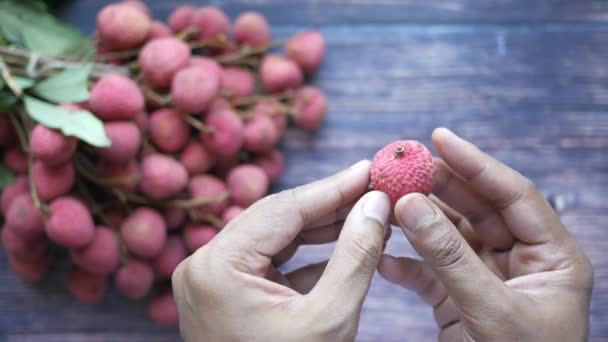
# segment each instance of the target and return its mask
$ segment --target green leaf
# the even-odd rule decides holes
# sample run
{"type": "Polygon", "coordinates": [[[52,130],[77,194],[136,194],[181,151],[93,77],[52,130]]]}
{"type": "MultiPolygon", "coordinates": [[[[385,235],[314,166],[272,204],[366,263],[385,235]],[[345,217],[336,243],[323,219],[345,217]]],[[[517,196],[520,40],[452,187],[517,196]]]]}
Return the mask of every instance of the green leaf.
{"type": "Polygon", "coordinates": [[[24,96],[23,100],[27,112],[33,120],[48,127],[61,130],[65,135],[77,137],[91,145],[98,147],[107,147],[111,145],[111,141],[107,138],[103,123],[95,116],[91,113],[87,111],[70,112],[66,109],[38,99],[30,96],[24,96]]]}
{"type": "Polygon", "coordinates": [[[2,163],[0,163],[0,189],[2,189],[13,181],[15,177],[14,173],[2,163]]]}
{"type": "Polygon", "coordinates": [[[12,77],[15,82],[22,88],[20,89],[27,89],[33,86],[34,84],[34,80],[27,78],[13,75],[12,77]]]}
{"type": "Polygon", "coordinates": [[[13,107],[17,102],[17,99],[12,92],[0,89],[0,112],[7,111],[13,107]]]}
{"type": "Polygon", "coordinates": [[[37,95],[45,99],[56,103],[65,102],[82,102],[88,100],[89,96],[88,85],[88,80],[92,65],[83,65],[73,68],[67,69],[52,76],[40,82],[33,88],[33,92],[37,95]]]}

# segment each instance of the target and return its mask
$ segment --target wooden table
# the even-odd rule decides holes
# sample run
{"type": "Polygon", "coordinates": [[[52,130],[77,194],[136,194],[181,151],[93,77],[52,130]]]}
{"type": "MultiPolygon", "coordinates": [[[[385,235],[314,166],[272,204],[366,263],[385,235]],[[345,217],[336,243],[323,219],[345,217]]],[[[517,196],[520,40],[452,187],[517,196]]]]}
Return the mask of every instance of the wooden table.
{"type": "MultiPolygon", "coordinates": [[[[214,0],[232,16],[247,9],[259,10],[269,16],[276,37],[283,37],[307,27],[320,28],[327,40],[329,54],[315,82],[329,94],[331,105],[330,115],[323,129],[312,135],[291,131],[284,144],[287,160],[286,172],[276,190],[295,186],[333,173],[363,158],[370,158],[379,147],[397,138],[415,138],[427,143],[433,127],[447,126],[533,179],[541,189],[567,203],[561,217],[591,258],[595,267],[595,282],[591,318],[591,341],[608,341],[608,202],[605,197],[608,187],[608,5],[605,1],[483,0],[400,1],[394,0],[324,1],[268,0],[214,0]]],[[[0,259],[0,340],[19,341],[172,341],[178,339],[177,331],[159,328],[147,321],[144,304],[129,304],[113,292],[98,306],[81,305],[72,300],[65,286],[65,271],[70,265],[59,265],[48,280],[37,286],[22,285],[7,269],[7,260],[3,254],[0,259]]],[[[360,341],[431,341],[437,336],[431,310],[412,294],[376,278],[365,305],[359,335],[360,341]]],[[[88,33],[94,30],[94,15],[105,0],[72,1],[57,12],[88,33]]],[[[328,257],[331,246],[303,249],[288,268],[328,257]]],[[[166,18],[172,8],[183,1],[157,1],[149,1],[156,17],[166,18]]],[[[395,234],[388,250],[400,254],[412,254],[411,249],[401,234],[395,234]]]]}

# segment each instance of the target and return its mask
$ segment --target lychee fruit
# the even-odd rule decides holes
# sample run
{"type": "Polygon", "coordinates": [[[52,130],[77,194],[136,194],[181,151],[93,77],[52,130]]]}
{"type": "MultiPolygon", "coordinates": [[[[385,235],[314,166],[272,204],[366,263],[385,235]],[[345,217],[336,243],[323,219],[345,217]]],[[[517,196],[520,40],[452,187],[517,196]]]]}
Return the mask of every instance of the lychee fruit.
{"type": "Polygon", "coordinates": [[[200,226],[188,226],[184,231],[184,240],[187,247],[190,252],[193,253],[211,241],[218,233],[218,231],[215,227],[206,225],[200,226]]]}
{"type": "Polygon", "coordinates": [[[180,236],[170,236],[168,239],[161,253],[152,261],[152,265],[155,271],[156,276],[161,279],[170,278],[176,268],[187,256],[185,244],[184,243],[180,236]]]}
{"type": "Polygon", "coordinates": [[[215,73],[221,81],[223,70],[221,65],[211,58],[203,56],[191,56],[189,67],[198,67],[205,70],[209,72],[215,73]]]}
{"type": "Polygon", "coordinates": [[[234,27],[234,35],[237,42],[248,45],[253,47],[266,46],[270,43],[270,27],[265,17],[258,12],[250,11],[242,14],[235,20],[234,27]]]}
{"type": "Polygon", "coordinates": [[[109,228],[102,226],[98,226],[95,230],[94,237],[90,244],[82,248],[71,250],[72,261],[87,272],[98,275],[108,275],[114,272],[118,267],[120,263],[120,254],[119,241],[114,231],[109,228]]]}
{"type": "Polygon", "coordinates": [[[27,176],[18,176],[10,183],[5,186],[2,192],[0,199],[0,207],[2,214],[6,215],[9,207],[16,197],[22,194],[29,193],[29,185],[27,176]]]}
{"type": "Polygon", "coordinates": [[[68,193],[71,189],[75,181],[75,172],[71,161],[56,167],[51,167],[40,161],[35,161],[33,168],[33,177],[35,186],[38,194],[41,200],[48,201],[68,193]]]}
{"type": "Polygon", "coordinates": [[[179,317],[178,316],[177,306],[172,291],[168,289],[154,296],[150,301],[148,307],[148,317],[155,323],[161,326],[166,326],[170,327],[177,326],[179,317]]]}
{"type": "Polygon", "coordinates": [[[62,164],[71,159],[77,147],[77,140],[73,137],[67,137],[58,131],[39,124],[37,124],[31,132],[30,141],[30,150],[33,156],[51,166],[62,164]]]}
{"type": "Polygon", "coordinates": [[[147,263],[134,258],[130,258],[127,264],[119,268],[115,276],[115,284],[118,292],[130,299],[135,300],[141,299],[147,295],[152,287],[154,280],[154,272],[151,266],[147,263]]]}
{"type": "Polygon", "coordinates": [[[108,286],[108,279],[106,276],[94,275],[78,268],[74,268],[69,275],[68,282],[68,287],[74,298],[83,303],[88,304],[95,304],[100,302],[106,294],[108,286]]]}
{"type": "Polygon", "coordinates": [[[223,69],[221,81],[221,91],[227,96],[233,98],[240,98],[253,95],[255,88],[255,79],[252,73],[246,69],[239,67],[227,67],[223,69]]]}
{"type": "Polygon", "coordinates": [[[149,208],[143,207],[135,210],[131,214],[123,223],[121,227],[121,234],[124,242],[128,250],[136,256],[146,259],[150,259],[154,258],[160,254],[166,242],[167,236],[167,229],[163,217],[156,210],[149,208]]]}
{"type": "Polygon", "coordinates": [[[289,58],[294,61],[307,73],[312,73],[318,69],[322,62],[325,52],[325,44],[323,36],[319,32],[313,31],[308,31],[300,33],[289,39],[286,45],[286,53],[289,58]]]}
{"type": "Polygon", "coordinates": [[[161,89],[168,88],[175,74],[188,65],[191,55],[190,47],[186,43],[176,38],[168,37],[149,41],[142,49],[139,57],[139,61],[145,81],[154,88],[161,89]]]}
{"type": "Polygon", "coordinates": [[[202,174],[208,172],[215,165],[215,156],[201,143],[194,139],[192,139],[181,153],[180,162],[188,172],[191,175],[202,174]]]}
{"type": "Polygon", "coordinates": [[[246,208],[266,195],[269,188],[269,179],[263,169],[256,165],[248,164],[242,164],[232,170],[227,177],[227,184],[233,202],[241,207],[246,208]]]}
{"type": "Polygon", "coordinates": [[[148,6],[141,0],[124,0],[120,3],[129,6],[131,6],[139,11],[149,17],[151,17],[151,12],[148,6]]]}
{"type": "Polygon", "coordinates": [[[196,8],[192,6],[188,5],[183,5],[175,8],[171,13],[168,19],[169,26],[174,33],[179,33],[183,31],[189,27],[192,23],[192,18],[196,8]]]}
{"type": "Polygon", "coordinates": [[[282,174],[284,169],[284,157],[282,153],[278,150],[274,150],[267,154],[256,157],[252,162],[262,168],[267,175],[271,183],[278,181],[282,174]]]}
{"type": "Polygon", "coordinates": [[[103,159],[115,163],[127,163],[133,160],[136,156],[141,146],[141,132],[135,123],[131,121],[116,121],[114,122],[109,122],[104,125],[106,134],[111,143],[109,147],[100,148],[99,152],[103,159]]]}
{"type": "Polygon", "coordinates": [[[181,164],[171,157],[160,154],[150,154],[143,158],[141,165],[141,172],[142,178],[140,184],[140,190],[149,197],[157,200],[169,198],[177,194],[186,187],[188,180],[188,174],[186,170],[181,164]]]}
{"type": "Polygon", "coordinates": [[[80,201],[73,197],[67,196],[53,200],[50,205],[51,214],[46,220],[46,233],[49,238],[56,243],[61,246],[69,248],[81,248],[86,246],[91,243],[95,235],[95,230],[92,216],[86,206],[80,201]]]}
{"type": "Polygon", "coordinates": [[[227,206],[228,198],[226,197],[227,189],[224,183],[219,179],[210,175],[200,175],[192,178],[188,186],[188,189],[192,199],[206,199],[212,202],[212,203],[197,207],[198,211],[204,214],[210,213],[219,216],[227,206]]]}
{"type": "Polygon", "coordinates": [[[0,114],[0,147],[8,147],[14,145],[17,141],[14,129],[8,118],[6,114],[0,114]]]}
{"type": "Polygon", "coordinates": [[[279,136],[283,136],[287,128],[288,124],[288,119],[283,110],[283,106],[277,99],[273,98],[269,98],[267,99],[263,99],[257,102],[253,107],[251,111],[251,116],[267,116],[271,118],[273,123],[277,129],[279,136]]]}
{"type": "Polygon", "coordinates": [[[303,81],[303,75],[301,70],[296,63],[282,56],[274,54],[269,54],[263,58],[260,69],[262,84],[265,90],[272,93],[280,92],[291,89],[295,89],[301,86],[303,81]]]}
{"type": "Polygon", "coordinates": [[[168,230],[174,230],[179,229],[183,225],[186,220],[186,210],[182,208],[173,207],[171,208],[167,208],[163,210],[163,213],[168,230]]]}
{"type": "Polygon", "coordinates": [[[212,113],[218,111],[227,110],[232,111],[235,109],[234,108],[230,102],[226,98],[222,97],[216,97],[210,104],[209,106],[208,113],[212,113]]]}
{"type": "Polygon", "coordinates": [[[42,256],[47,254],[49,244],[46,238],[41,236],[33,239],[26,239],[15,232],[12,227],[5,225],[1,231],[2,244],[6,252],[11,255],[15,256],[22,260],[34,260],[42,256]]]}
{"type": "Polygon", "coordinates": [[[32,197],[29,193],[25,193],[16,197],[8,208],[5,219],[7,226],[11,227],[16,233],[26,239],[33,239],[44,236],[44,226],[43,219],[41,214],[34,204],[32,197]]]}
{"type": "Polygon", "coordinates": [[[107,161],[102,160],[99,164],[98,168],[101,175],[105,178],[109,178],[113,180],[112,186],[113,186],[132,192],[136,190],[141,180],[141,175],[139,166],[135,160],[132,160],[125,164],[112,163],[107,161]]]}
{"type": "Polygon", "coordinates": [[[143,134],[144,134],[148,133],[149,127],[149,118],[148,114],[144,111],[140,111],[135,115],[134,120],[135,123],[143,134]]]}
{"type": "Polygon", "coordinates": [[[192,20],[191,24],[199,29],[199,34],[198,36],[199,40],[205,41],[223,36],[228,37],[230,30],[230,21],[224,12],[219,8],[211,6],[206,6],[195,10],[192,16],[192,20]]]}
{"type": "Polygon", "coordinates": [[[215,70],[201,66],[194,66],[183,69],[176,74],[172,82],[171,95],[174,105],[181,111],[187,113],[200,113],[206,110],[210,102],[217,94],[220,88],[220,75],[215,70]]]}
{"type": "Polygon", "coordinates": [[[239,215],[245,210],[241,207],[237,206],[232,206],[228,208],[223,212],[222,216],[222,220],[225,226],[229,223],[239,215]]]}
{"type": "Polygon", "coordinates": [[[151,25],[150,17],[132,5],[128,5],[120,4],[111,4],[103,8],[97,15],[97,30],[102,41],[106,43],[116,50],[122,50],[134,48],[144,43],[149,33],[151,25]]]}
{"type": "Polygon", "coordinates": [[[326,116],[327,110],[327,100],[325,96],[318,88],[310,86],[305,86],[297,91],[294,101],[293,106],[294,109],[293,118],[294,123],[299,127],[304,129],[311,130],[317,129],[322,123],[326,116]]]}
{"type": "Polygon", "coordinates": [[[201,132],[201,137],[205,145],[213,154],[220,156],[228,156],[236,154],[242,146],[244,141],[244,127],[241,119],[235,112],[228,110],[221,110],[209,114],[204,122],[213,131],[205,131],[201,132]]]}
{"type": "Polygon", "coordinates": [[[28,173],[28,164],[27,155],[22,152],[20,148],[16,147],[12,147],[7,149],[4,154],[4,164],[11,170],[17,173],[28,173]]]}
{"type": "Polygon", "coordinates": [[[422,143],[412,140],[402,140],[391,143],[375,154],[372,164],[370,176],[372,185],[376,190],[384,192],[390,197],[393,205],[403,196],[410,193],[421,193],[428,195],[432,190],[436,169],[432,153],[422,143]]]}
{"type": "Polygon", "coordinates": [[[9,255],[9,263],[12,269],[17,276],[23,281],[29,283],[35,283],[40,281],[44,278],[47,273],[49,269],[49,262],[48,255],[44,254],[36,258],[28,259],[24,259],[14,255],[9,255]]]}
{"type": "Polygon", "coordinates": [[[278,142],[280,138],[278,130],[270,117],[259,115],[250,118],[246,124],[244,130],[244,148],[249,151],[257,153],[265,153],[271,151],[278,142]]]}
{"type": "Polygon", "coordinates": [[[174,153],[179,151],[184,148],[188,141],[190,134],[190,127],[181,114],[173,109],[169,108],[165,108],[156,111],[150,116],[149,127],[149,131],[150,139],[161,152],[174,153]]]}
{"type": "Polygon", "coordinates": [[[151,27],[149,33],[148,40],[160,39],[161,38],[172,37],[173,35],[172,31],[171,30],[167,25],[160,21],[154,21],[151,23],[151,27]]]}
{"type": "Polygon", "coordinates": [[[145,103],[143,93],[136,83],[128,77],[118,74],[106,74],[94,84],[91,90],[88,105],[89,109],[93,112],[100,118],[107,121],[112,120],[127,120],[131,119],[139,112],[143,111],[145,103]]]}

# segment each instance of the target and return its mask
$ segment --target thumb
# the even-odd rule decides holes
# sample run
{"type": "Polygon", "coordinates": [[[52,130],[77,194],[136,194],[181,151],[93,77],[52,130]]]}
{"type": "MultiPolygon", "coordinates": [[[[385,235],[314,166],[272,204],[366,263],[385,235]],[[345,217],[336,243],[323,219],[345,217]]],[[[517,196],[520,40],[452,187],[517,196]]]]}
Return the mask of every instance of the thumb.
{"type": "Polygon", "coordinates": [[[376,191],[372,191],[363,196],[355,205],[346,219],[341,232],[334,252],[316,286],[310,294],[314,296],[320,296],[322,301],[331,302],[339,301],[341,306],[352,308],[353,303],[360,308],[366,295],[383,251],[385,239],[391,208],[390,200],[386,194],[376,191]]]}
{"type": "Polygon", "coordinates": [[[395,216],[407,238],[423,259],[433,270],[438,279],[443,283],[453,301],[461,307],[477,309],[496,302],[496,298],[504,298],[502,291],[507,292],[503,282],[490,271],[468,244],[464,238],[438,207],[422,194],[410,194],[400,198],[395,207],[395,216]]]}

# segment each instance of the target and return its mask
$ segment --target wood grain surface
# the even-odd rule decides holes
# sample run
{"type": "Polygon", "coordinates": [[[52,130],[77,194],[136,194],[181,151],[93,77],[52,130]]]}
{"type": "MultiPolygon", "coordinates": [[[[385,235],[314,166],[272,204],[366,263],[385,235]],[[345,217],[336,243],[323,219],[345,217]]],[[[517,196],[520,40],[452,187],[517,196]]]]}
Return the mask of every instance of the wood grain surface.
{"type": "MultiPolygon", "coordinates": [[[[608,341],[608,202],[604,198],[608,187],[608,2],[587,0],[571,1],[462,0],[442,1],[352,0],[304,1],[258,0],[210,1],[227,10],[231,16],[248,9],[260,10],[271,18],[276,39],[311,26],[319,28],[327,39],[328,56],[314,82],[326,91],[331,103],[330,115],[324,127],[314,135],[291,130],[283,145],[287,158],[286,172],[275,190],[291,187],[331,174],[363,158],[370,158],[378,148],[397,138],[413,138],[428,143],[433,127],[447,126],[532,179],[545,193],[567,203],[560,216],[591,258],[595,268],[595,286],[592,303],[591,341],[608,341]]],[[[9,270],[3,253],[0,257],[0,340],[45,342],[100,341],[172,341],[180,339],[176,330],[156,327],[147,320],[143,303],[128,303],[113,292],[98,306],[81,305],[71,299],[65,285],[67,264],[58,264],[48,280],[36,286],[22,285],[9,270]]],[[[414,295],[376,277],[364,307],[358,341],[432,341],[437,337],[431,310],[414,295]]],[[[58,13],[88,33],[94,28],[94,16],[105,0],[71,1],[57,8],[58,13]]],[[[301,248],[286,269],[327,258],[332,246],[301,248]]],[[[389,251],[401,255],[413,255],[408,242],[396,231],[388,247],[389,251]]],[[[166,18],[171,8],[184,1],[149,1],[156,17],[166,18]]]]}

